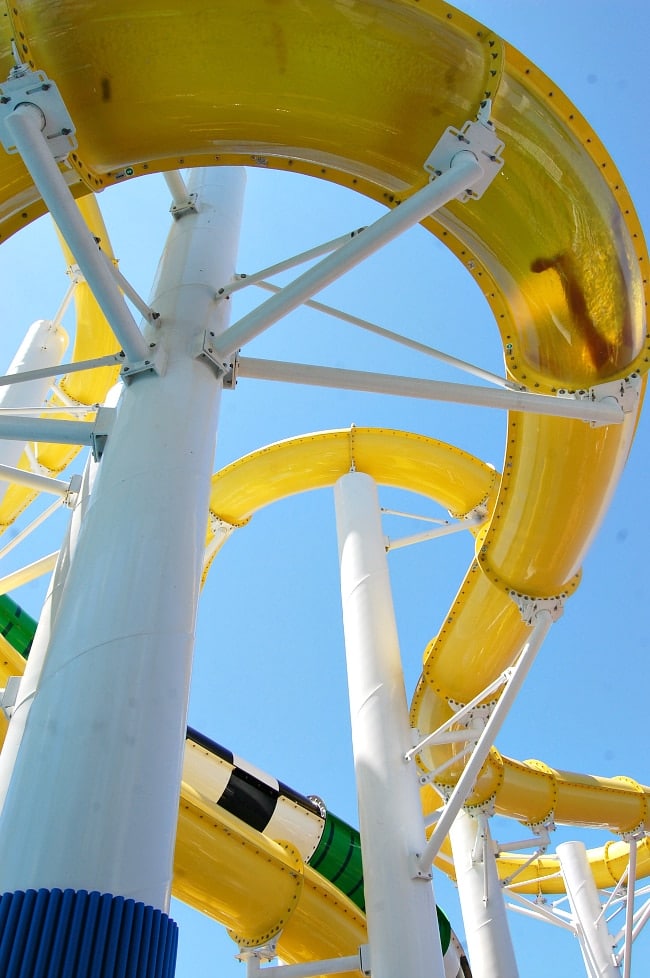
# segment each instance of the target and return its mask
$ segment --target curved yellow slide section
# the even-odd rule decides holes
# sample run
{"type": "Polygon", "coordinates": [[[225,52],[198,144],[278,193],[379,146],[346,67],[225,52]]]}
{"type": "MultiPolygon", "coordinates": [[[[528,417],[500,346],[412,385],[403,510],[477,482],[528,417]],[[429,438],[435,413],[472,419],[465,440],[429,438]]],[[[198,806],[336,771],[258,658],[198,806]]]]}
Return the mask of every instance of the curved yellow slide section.
{"type": "MultiPolygon", "coordinates": [[[[0,70],[8,74],[11,32],[24,58],[56,80],[74,119],[80,143],[69,179],[77,197],[147,172],[187,165],[239,164],[277,167],[327,178],[394,206],[426,181],[423,162],[447,125],[461,126],[489,97],[496,131],[506,139],[505,167],[480,201],[451,205],[424,223],[468,266],[494,311],[509,375],[528,389],[549,393],[587,389],[647,370],[648,351],[640,261],[647,263],[644,241],[629,198],[612,161],[580,115],[539,70],[490,31],[438,0],[332,4],[330,0],[287,0],[282,5],[231,0],[206,5],[191,0],[171,12],[154,3],[15,0],[1,21],[0,70]],[[190,59],[181,53],[177,40],[196,22],[190,59]]],[[[633,409],[619,427],[591,428],[584,423],[511,414],[502,477],[498,486],[476,474],[476,490],[491,501],[491,521],[477,537],[477,554],[443,627],[426,650],[422,682],[413,703],[414,722],[425,732],[450,715],[449,701],[467,702],[515,659],[527,632],[509,592],[544,598],[572,592],[580,567],[625,461],[637,418],[633,409]]],[[[580,780],[500,759],[495,751],[479,778],[472,804],[495,802],[516,817],[533,822],[566,804],[567,818],[586,822],[580,780]]],[[[19,159],[0,158],[0,236],[6,237],[42,212],[43,205],[19,159]]],[[[624,783],[594,785],[605,823],[621,833],[646,822],[645,794],[624,783]]],[[[265,499],[254,484],[247,505],[219,504],[219,487],[213,490],[213,510],[223,520],[237,526],[265,499]]],[[[286,494],[330,477],[313,460],[276,492],[286,494]]],[[[366,461],[382,482],[379,454],[370,448],[366,461]]]]}

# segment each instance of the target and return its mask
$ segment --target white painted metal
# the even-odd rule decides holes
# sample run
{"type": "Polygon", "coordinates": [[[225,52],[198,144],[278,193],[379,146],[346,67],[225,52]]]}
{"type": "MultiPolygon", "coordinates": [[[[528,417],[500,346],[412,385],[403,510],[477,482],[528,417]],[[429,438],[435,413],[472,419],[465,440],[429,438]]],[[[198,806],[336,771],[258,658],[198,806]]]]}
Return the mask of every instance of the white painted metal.
{"type": "Polygon", "coordinates": [[[577,925],[576,930],[587,972],[590,978],[620,978],[620,973],[615,964],[613,941],[608,931],[606,922],[601,913],[601,906],[598,891],[589,865],[585,845],[581,842],[576,841],[559,844],[556,850],[560,863],[569,902],[577,925]]]}
{"type": "Polygon", "coordinates": [[[215,286],[233,274],[245,176],[241,168],[194,171],[192,185],[199,208],[173,223],[154,287],[154,301],[162,316],[156,339],[168,358],[164,375],[143,374],[122,391],[113,434],[101,463],[89,465],[38,630],[14,714],[0,760],[0,891],[45,887],[83,888],[124,895],[167,911],[185,735],[188,687],[203,556],[219,403],[220,385],[212,369],[193,355],[196,342],[206,329],[221,332],[230,303],[214,303],[215,286]]]}
{"type": "Polygon", "coordinates": [[[114,260],[109,257],[105,252],[101,252],[104,258],[106,266],[119,287],[126,296],[147,322],[154,323],[157,318],[155,311],[150,307],[121,272],[114,260]]]}
{"type": "Polygon", "coordinates": [[[623,409],[614,398],[607,397],[600,401],[593,401],[496,388],[492,388],[400,376],[245,357],[238,358],[237,372],[239,377],[361,391],[509,410],[609,424],[621,424],[624,420],[623,409]]]}
{"type": "Polygon", "coordinates": [[[387,539],[386,550],[391,551],[399,549],[416,544],[440,538],[463,531],[469,530],[478,526],[485,521],[486,516],[475,516],[462,521],[445,523],[434,530],[424,531],[420,533],[397,539],[387,539]]]}
{"type": "Polygon", "coordinates": [[[70,483],[65,481],[18,469],[10,465],[0,464],[0,481],[23,485],[38,492],[44,492],[65,497],[70,493],[70,483]]]}
{"type": "Polygon", "coordinates": [[[83,219],[56,163],[41,129],[43,114],[37,106],[24,102],[5,118],[5,125],[63,237],[67,243],[94,295],[129,360],[135,362],[144,359],[150,351],[105,263],[104,258],[83,219]]]}
{"type": "Polygon", "coordinates": [[[635,887],[636,883],[637,849],[636,841],[633,838],[630,842],[630,851],[628,869],[624,949],[624,955],[623,959],[624,965],[623,978],[631,978],[631,971],[633,936],[635,887]]]}
{"type": "MultiPolygon", "coordinates": [[[[254,273],[241,273],[237,275],[235,281],[219,288],[218,293],[219,297],[228,296],[251,285],[259,285],[266,288],[268,284],[263,282],[265,278],[284,272],[306,262],[334,251],[362,232],[365,228],[360,228],[346,234],[330,240],[289,258],[276,263],[254,273]]],[[[271,286],[270,290],[274,291],[280,287],[271,286]]]]}
{"type": "Polygon", "coordinates": [[[511,671],[509,680],[490,716],[469,760],[444,807],[435,829],[428,841],[420,861],[421,869],[428,869],[449,831],[456,817],[470,792],[500,728],[527,675],[530,668],[554,620],[551,611],[544,609],[537,613],[536,621],[529,637],[515,666],[511,671]]]}
{"type": "Polygon", "coordinates": [[[243,953],[239,956],[246,961],[246,970],[247,978],[262,976],[271,976],[271,978],[319,978],[323,976],[348,972],[357,972],[359,968],[359,955],[349,956],[291,965],[273,965],[261,968],[260,958],[254,953],[243,953]]]}
{"type": "Polygon", "coordinates": [[[178,207],[182,207],[188,204],[189,196],[189,192],[184,179],[179,171],[169,171],[164,173],[164,178],[171,195],[174,204],[178,207]]]}
{"type": "Polygon", "coordinates": [[[51,572],[55,567],[58,557],[59,551],[55,551],[33,562],[28,565],[5,576],[0,579],[0,594],[5,594],[21,586],[39,578],[51,572]]]}
{"type": "Polygon", "coordinates": [[[17,375],[0,376],[0,387],[24,385],[35,380],[49,379],[65,374],[84,371],[98,367],[107,366],[124,363],[124,357],[117,354],[110,354],[105,356],[88,360],[56,365],[21,372],[17,375]]]}
{"type": "Polygon", "coordinates": [[[23,443],[27,441],[46,442],[57,444],[82,445],[92,445],[94,437],[99,431],[98,422],[71,421],[15,415],[0,415],[0,439],[15,440],[23,443]]]}
{"type": "Polygon", "coordinates": [[[344,475],[334,486],[341,572],[341,587],[348,676],[354,760],[357,786],[367,919],[373,978],[419,978],[423,975],[444,978],[444,969],[434,908],[433,891],[424,874],[418,874],[416,862],[425,840],[416,769],[403,760],[412,740],[376,485],[369,476],[357,472],[344,475]]]}
{"type": "MultiPolygon", "coordinates": [[[[371,322],[315,300],[306,300],[303,305],[343,322],[356,326],[362,329],[437,360],[473,376],[507,389],[522,389],[521,385],[515,383],[481,368],[422,343],[371,322]]],[[[260,288],[275,294],[282,292],[282,288],[264,280],[254,283],[260,288]]]]}
{"type": "MultiPolygon", "coordinates": [[[[0,410],[18,409],[30,405],[44,405],[50,385],[50,379],[38,379],[14,385],[10,382],[17,374],[56,367],[61,362],[68,344],[68,337],[64,329],[47,320],[39,320],[31,325],[7,370],[8,384],[0,389],[0,410]]],[[[24,451],[24,445],[17,441],[0,441],[0,465],[15,467],[24,451]]],[[[0,484],[0,502],[6,493],[6,486],[0,484]]]]}
{"type": "Polygon", "coordinates": [[[64,502],[64,498],[59,498],[44,510],[27,526],[20,531],[16,536],[12,538],[4,545],[0,551],[0,560],[4,559],[5,556],[18,546],[53,514],[60,509],[64,502]]]}
{"type": "Polygon", "coordinates": [[[437,179],[415,193],[352,239],[305,272],[286,287],[280,295],[272,296],[264,303],[229,328],[216,347],[217,355],[224,361],[245,344],[366,258],[454,198],[464,189],[469,187],[483,175],[483,167],[470,151],[461,151],[454,157],[451,167],[437,179]]]}
{"type": "Polygon", "coordinates": [[[468,952],[473,978],[518,978],[518,971],[508,925],[503,893],[496,868],[487,818],[477,818],[461,810],[454,821],[450,833],[458,890],[464,925],[468,952]],[[476,857],[480,849],[480,858],[476,857]]]}

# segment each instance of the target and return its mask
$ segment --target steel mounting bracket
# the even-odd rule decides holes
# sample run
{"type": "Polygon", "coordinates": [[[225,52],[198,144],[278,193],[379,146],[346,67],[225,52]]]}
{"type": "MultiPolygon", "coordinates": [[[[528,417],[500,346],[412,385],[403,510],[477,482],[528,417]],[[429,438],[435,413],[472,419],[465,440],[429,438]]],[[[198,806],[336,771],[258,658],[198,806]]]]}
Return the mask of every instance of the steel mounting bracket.
{"type": "Polygon", "coordinates": [[[20,105],[30,105],[39,110],[42,117],[41,127],[43,135],[55,160],[62,161],[77,147],[74,124],[56,84],[50,80],[43,71],[33,71],[24,64],[10,71],[10,76],[0,87],[0,141],[8,154],[17,154],[18,150],[5,125],[5,121],[20,105]]]}
{"type": "Polygon", "coordinates": [[[460,151],[469,151],[477,158],[483,171],[482,175],[467,189],[456,198],[462,202],[480,198],[502,168],[504,162],[500,155],[505,145],[497,136],[493,124],[489,118],[491,102],[487,100],[482,103],[476,121],[467,121],[460,130],[450,127],[444,132],[424,164],[424,169],[431,174],[430,180],[433,181],[444,172],[450,169],[454,158],[460,151]]]}
{"type": "MultiPolygon", "coordinates": [[[[574,391],[563,389],[557,390],[557,396],[596,403],[606,400],[615,401],[620,407],[624,415],[630,413],[636,409],[641,393],[642,380],[639,372],[634,372],[619,380],[609,381],[587,389],[581,389],[574,391]]],[[[600,427],[607,423],[596,420],[589,421],[590,427],[600,427]]]]}
{"type": "Polygon", "coordinates": [[[211,366],[217,377],[222,380],[224,389],[234,389],[236,386],[239,361],[238,352],[231,355],[230,362],[223,362],[215,352],[215,334],[211,331],[205,331],[202,336],[195,358],[203,360],[211,366]]]}

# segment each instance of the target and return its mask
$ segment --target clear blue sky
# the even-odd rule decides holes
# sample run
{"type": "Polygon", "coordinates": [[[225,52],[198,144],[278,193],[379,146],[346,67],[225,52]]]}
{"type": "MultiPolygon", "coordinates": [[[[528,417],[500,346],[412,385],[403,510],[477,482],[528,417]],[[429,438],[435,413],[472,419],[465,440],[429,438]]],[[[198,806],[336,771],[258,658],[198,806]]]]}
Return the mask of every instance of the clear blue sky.
{"type": "MultiPolygon", "coordinates": [[[[350,741],[332,496],[320,491],[263,512],[231,540],[213,568],[202,599],[190,712],[191,724],[301,792],[319,794],[334,813],[357,825],[350,741]]],[[[589,774],[624,774],[650,784],[646,745],[648,636],[645,616],[649,424],[642,418],[632,456],[607,519],[585,565],[583,583],[548,640],[497,742],[503,753],[589,774]]],[[[623,174],[647,234],[650,227],[646,121],[650,16],[646,2],[591,0],[494,0],[458,4],[530,56],[567,94],[596,129],[623,174]]],[[[445,349],[502,373],[499,339],[486,305],[460,267],[420,230],[318,297],[409,336],[430,337],[445,349]]],[[[458,445],[501,468],[504,422],[502,415],[391,399],[241,382],[236,392],[224,394],[216,467],[267,443],[308,431],[356,425],[382,425],[422,432],[458,445]]],[[[369,221],[380,213],[378,206],[329,187],[255,171],[250,174],[239,270],[248,272],[369,221]]],[[[419,673],[422,649],[436,631],[472,556],[468,539],[426,544],[390,555],[408,696],[419,673]]],[[[44,252],[54,237],[45,222],[2,248],[0,363],[9,361],[25,328],[34,319],[53,315],[65,287],[60,258],[51,262],[44,252]]],[[[422,374],[425,364],[303,310],[251,346],[249,354],[422,374]]],[[[106,192],[100,200],[124,274],[146,295],[168,225],[167,196],[161,177],[106,192]]],[[[244,968],[232,959],[236,949],[222,929],[175,904],[172,911],[182,928],[177,974],[181,978],[243,978],[244,968]]],[[[513,916],[512,926],[522,978],[581,975],[583,969],[576,942],[564,933],[513,916]]],[[[460,934],[463,929],[454,888],[436,877],[436,892],[460,934]]],[[[650,973],[650,937],[635,945],[633,975],[650,973]]],[[[36,616],[41,592],[35,585],[14,595],[36,616]]],[[[387,523],[390,535],[406,532],[387,523]]],[[[602,844],[596,833],[586,843],[602,844]]],[[[522,836],[515,824],[510,838],[522,836]]]]}

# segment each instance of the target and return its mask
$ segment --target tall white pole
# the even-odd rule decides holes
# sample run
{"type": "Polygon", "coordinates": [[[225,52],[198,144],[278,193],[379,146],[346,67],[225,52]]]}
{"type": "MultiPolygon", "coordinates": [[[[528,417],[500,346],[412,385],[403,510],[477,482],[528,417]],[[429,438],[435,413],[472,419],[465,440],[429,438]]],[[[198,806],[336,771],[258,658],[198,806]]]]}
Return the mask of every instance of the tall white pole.
{"type": "Polygon", "coordinates": [[[456,817],[450,832],[454,863],[470,962],[473,978],[518,978],[518,971],[508,924],[503,894],[496,867],[487,820],[479,819],[461,810],[456,817]]]}
{"type": "Polygon", "coordinates": [[[210,365],[195,356],[205,329],[219,334],[226,327],[228,303],[215,301],[215,287],[233,276],[245,179],[242,170],[217,169],[194,172],[190,190],[197,195],[197,209],[173,224],[160,264],[152,300],[160,314],[154,340],[167,358],[163,375],[143,374],[122,391],[113,428],[89,493],[86,478],[73,533],[59,560],[43,628],[20,689],[0,767],[0,923],[5,897],[20,903],[22,892],[34,889],[60,919],[60,890],[73,893],[74,913],[91,915],[87,891],[96,891],[106,903],[95,937],[86,922],[78,940],[117,941],[107,921],[132,931],[133,940],[120,940],[121,949],[136,961],[154,931],[167,934],[147,975],[157,978],[173,974],[174,926],[168,915],[189,684],[221,386],[210,365]]]}
{"type": "Polygon", "coordinates": [[[585,847],[582,842],[574,841],[557,845],[557,851],[568,898],[575,921],[577,934],[589,978],[620,978],[620,972],[614,961],[613,941],[608,931],[596,885],[589,864],[585,847]]]}
{"type": "Polygon", "coordinates": [[[357,786],[365,895],[372,972],[373,978],[441,978],[445,975],[438,932],[432,886],[428,879],[418,876],[417,857],[424,847],[425,835],[415,767],[403,759],[412,744],[400,654],[376,487],[370,476],[352,472],[336,482],[335,495],[341,574],[341,585],[355,770],[357,786]]]}

